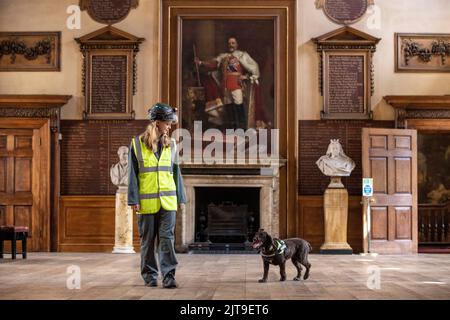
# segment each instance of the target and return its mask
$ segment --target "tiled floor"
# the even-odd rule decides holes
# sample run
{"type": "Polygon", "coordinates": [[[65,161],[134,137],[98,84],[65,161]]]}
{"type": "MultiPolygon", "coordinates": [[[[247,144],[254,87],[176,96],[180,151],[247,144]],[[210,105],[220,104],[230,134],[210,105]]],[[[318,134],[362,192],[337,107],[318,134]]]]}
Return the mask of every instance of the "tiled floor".
{"type": "Polygon", "coordinates": [[[261,258],[257,255],[216,255],[200,254],[194,255],[178,254],[179,265],[177,271],[178,289],[166,289],[145,287],[139,273],[139,254],[130,255],[75,253],[30,253],[28,259],[11,260],[9,255],[5,255],[5,259],[0,259],[0,299],[203,299],[228,299],[232,300],[253,299],[450,299],[450,255],[439,255],[423,254],[407,256],[380,256],[309,255],[312,266],[310,279],[298,282],[290,280],[295,276],[295,270],[290,261],[287,266],[288,281],[279,282],[278,267],[271,266],[268,282],[261,284],[256,281],[262,276],[261,258]],[[72,276],[66,269],[72,265],[79,266],[81,273],[81,289],[67,289],[72,276]],[[380,288],[376,288],[377,271],[379,270],[380,288]]]}

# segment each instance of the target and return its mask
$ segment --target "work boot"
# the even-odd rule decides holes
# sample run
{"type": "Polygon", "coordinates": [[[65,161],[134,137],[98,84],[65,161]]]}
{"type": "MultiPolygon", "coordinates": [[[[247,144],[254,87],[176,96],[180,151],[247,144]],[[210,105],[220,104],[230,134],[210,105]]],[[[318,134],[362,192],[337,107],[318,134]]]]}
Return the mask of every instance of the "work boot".
{"type": "Polygon", "coordinates": [[[151,279],[150,281],[145,283],[145,286],[150,287],[157,287],[157,279],[151,279]]]}
{"type": "Polygon", "coordinates": [[[163,288],[177,288],[177,283],[173,274],[172,273],[168,273],[164,278],[163,281],[163,288]]]}

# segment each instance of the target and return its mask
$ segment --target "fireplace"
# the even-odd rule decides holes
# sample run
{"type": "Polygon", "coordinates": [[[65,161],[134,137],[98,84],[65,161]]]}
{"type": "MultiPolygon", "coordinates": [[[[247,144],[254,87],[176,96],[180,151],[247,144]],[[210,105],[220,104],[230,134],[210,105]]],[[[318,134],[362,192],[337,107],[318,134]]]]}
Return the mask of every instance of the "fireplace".
{"type": "Polygon", "coordinates": [[[195,243],[221,244],[235,243],[239,243],[243,244],[251,242],[252,238],[259,227],[259,204],[260,188],[254,188],[238,187],[234,188],[228,187],[197,187],[195,190],[196,203],[195,214],[195,243]]]}
{"type": "Polygon", "coordinates": [[[275,237],[279,236],[279,167],[268,163],[264,165],[204,165],[184,165],[182,169],[187,199],[187,203],[177,215],[176,236],[176,248],[178,252],[187,252],[195,248],[238,249],[249,249],[253,235],[259,228],[263,228],[275,237]]]}

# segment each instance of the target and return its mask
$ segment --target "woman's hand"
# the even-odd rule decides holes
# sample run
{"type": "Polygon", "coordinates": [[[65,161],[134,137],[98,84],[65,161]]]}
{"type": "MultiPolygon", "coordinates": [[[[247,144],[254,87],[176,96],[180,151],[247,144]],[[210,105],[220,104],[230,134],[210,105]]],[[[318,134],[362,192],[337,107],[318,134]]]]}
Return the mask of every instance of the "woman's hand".
{"type": "Polygon", "coordinates": [[[138,204],[134,205],[132,207],[134,213],[137,212],[139,212],[140,208],[140,205],[138,204]]]}

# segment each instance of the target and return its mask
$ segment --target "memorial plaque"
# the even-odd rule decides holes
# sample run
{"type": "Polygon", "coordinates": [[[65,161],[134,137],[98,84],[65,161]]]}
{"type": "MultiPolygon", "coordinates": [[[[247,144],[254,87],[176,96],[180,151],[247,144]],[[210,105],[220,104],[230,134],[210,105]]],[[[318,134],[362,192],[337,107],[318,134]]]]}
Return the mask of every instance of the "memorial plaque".
{"type": "Polygon", "coordinates": [[[91,84],[91,102],[90,104],[91,112],[96,113],[125,113],[127,109],[127,55],[93,55],[91,61],[92,69],[91,84]]]}
{"type": "Polygon", "coordinates": [[[137,68],[136,59],[136,55],[139,50],[139,45],[144,39],[135,36],[118,29],[111,26],[108,26],[75,39],[79,44],[83,57],[82,80],[85,108],[83,115],[84,119],[106,120],[127,119],[134,119],[134,113],[132,103],[132,97],[136,91],[136,72],[137,68]]]}
{"type": "Polygon", "coordinates": [[[329,90],[328,111],[331,113],[363,113],[365,105],[365,91],[364,74],[365,70],[364,63],[364,56],[344,55],[328,55],[329,78],[329,82],[328,86],[329,90]]]}
{"type": "Polygon", "coordinates": [[[322,8],[327,17],[338,24],[347,25],[354,23],[361,19],[366,12],[368,8],[368,6],[373,4],[375,2],[372,0],[316,0],[316,8],[322,8]]]}
{"type": "Polygon", "coordinates": [[[91,18],[97,22],[111,25],[120,21],[126,18],[132,8],[136,8],[138,5],[138,0],[80,0],[80,10],[86,10],[91,18]]]}
{"type": "Polygon", "coordinates": [[[353,53],[344,54],[330,51],[325,53],[324,74],[324,111],[321,118],[332,119],[353,119],[369,118],[368,113],[370,101],[370,88],[368,88],[368,73],[367,53],[353,53]]]}
{"type": "Polygon", "coordinates": [[[361,132],[363,127],[394,128],[394,121],[372,121],[324,120],[320,121],[312,120],[299,121],[299,178],[298,189],[299,195],[322,195],[330,182],[330,178],[322,174],[315,162],[326,153],[330,139],[339,139],[345,152],[351,159],[355,161],[356,166],[349,177],[341,178],[350,195],[361,195],[361,189],[362,169],[361,164],[361,132]]]}
{"type": "Polygon", "coordinates": [[[320,63],[319,67],[320,73],[319,83],[324,105],[321,114],[321,119],[348,119],[363,120],[372,118],[372,113],[370,105],[371,101],[371,97],[374,91],[372,56],[376,49],[376,44],[381,40],[363,32],[347,26],[312,39],[317,44],[317,50],[320,55],[320,63]]]}
{"type": "Polygon", "coordinates": [[[129,146],[131,139],[144,131],[148,122],[147,120],[127,121],[120,121],[92,120],[88,121],[72,120],[61,120],[61,127],[62,138],[61,145],[61,195],[111,195],[115,194],[117,187],[112,184],[110,178],[110,170],[111,166],[119,161],[117,151],[120,146],[129,146]]]}

